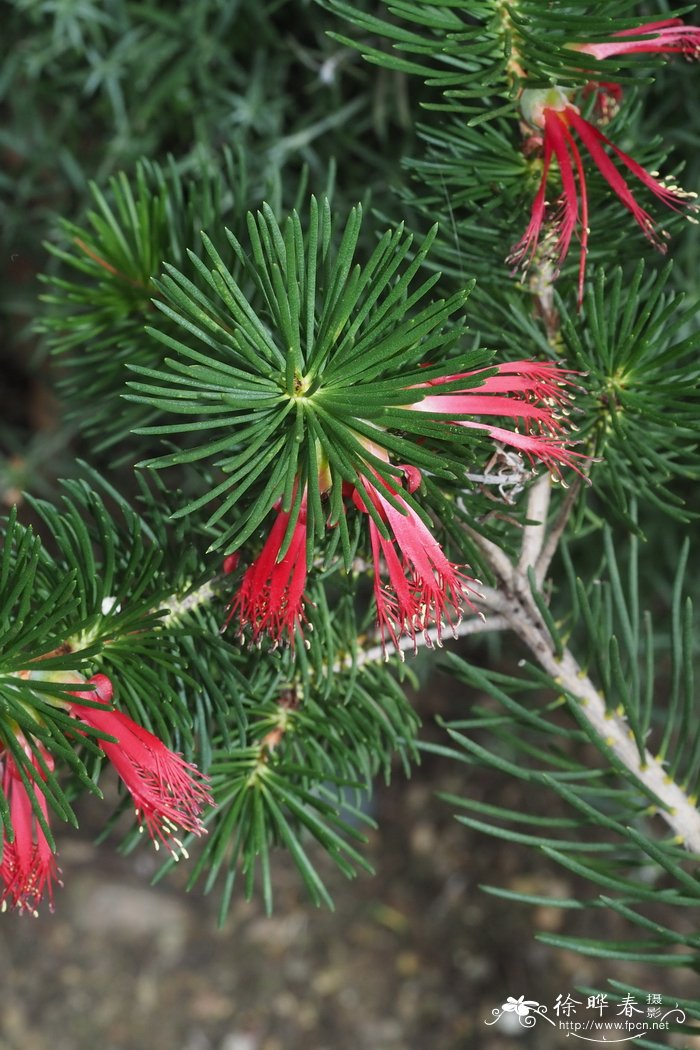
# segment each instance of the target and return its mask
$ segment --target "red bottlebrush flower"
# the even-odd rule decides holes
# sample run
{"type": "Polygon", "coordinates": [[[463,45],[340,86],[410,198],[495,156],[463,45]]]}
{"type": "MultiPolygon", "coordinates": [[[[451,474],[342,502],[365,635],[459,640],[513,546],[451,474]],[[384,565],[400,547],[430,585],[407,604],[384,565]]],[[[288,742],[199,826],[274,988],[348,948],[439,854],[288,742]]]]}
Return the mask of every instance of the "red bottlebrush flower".
{"type": "MultiPolygon", "coordinates": [[[[278,509],[277,516],[259,556],[246,571],[236,594],[231,603],[226,625],[236,616],[239,623],[239,634],[242,639],[247,628],[251,629],[253,644],[258,644],[264,634],[268,634],[276,646],[285,636],[293,646],[296,626],[303,632],[306,599],[304,593],[307,575],[307,531],[306,500],[304,496],[293,532],[291,542],[284,556],[279,558],[290,517],[289,513],[278,509]]],[[[230,554],[224,564],[229,564],[230,554]]]]}
{"type": "Polygon", "coordinates": [[[152,838],[157,849],[161,841],[178,860],[180,853],[186,855],[181,843],[173,833],[178,829],[200,835],[204,830],[201,820],[203,806],[214,803],[206,787],[206,778],[192,765],[165,746],[159,738],[133,721],[127,714],[109,708],[113,693],[112,683],[105,675],[97,674],[88,681],[96,689],[73,692],[74,696],[93,702],[100,706],[88,706],[75,702],[70,704],[70,714],[96,729],[115,738],[114,742],[102,739],[96,741],[116,770],[133,799],[137,816],[152,838]]]}
{"type": "MultiPolygon", "coordinates": [[[[37,909],[43,898],[48,897],[50,910],[53,910],[53,883],[61,884],[56,858],[38,818],[14,757],[7,749],[2,755],[2,787],[8,802],[14,838],[11,843],[3,833],[3,853],[0,868],[0,880],[4,887],[0,895],[3,911],[10,907],[17,908],[20,913],[28,911],[37,916],[37,909]]],[[[37,758],[25,743],[24,747],[36,772],[32,778],[34,794],[44,820],[48,825],[48,811],[45,797],[38,782],[44,775],[37,758]]],[[[53,758],[41,747],[41,753],[47,768],[53,769],[53,758]]]]}
{"type": "MultiPolygon", "coordinates": [[[[448,393],[430,393],[412,407],[418,410],[444,414],[449,422],[469,428],[484,431],[495,440],[526,454],[531,461],[540,460],[556,475],[560,475],[561,466],[568,466],[580,473],[574,460],[587,457],[570,449],[563,434],[564,427],[556,411],[566,411],[571,401],[568,387],[572,387],[571,372],[546,362],[541,363],[522,360],[496,366],[498,375],[487,377],[477,389],[453,390],[448,393]],[[465,420],[458,417],[465,415],[510,417],[522,423],[525,434],[478,420],[465,420]]],[[[479,375],[485,368],[471,372],[447,376],[428,382],[423,389],[439,390],[440,385],[479,375]]]]}
{"type": "Polygon", "coordinates": [[[544,91],[526,90],[522,97],[523,114],[534,126],[541,129],[543,137],[543,167],[540,185],[532,206],[530,222],[522,239],[514,247],[507,261],[517,264],[530,262],[537,251],[543,228],[550,216],[546,199],[547,181],[552,160],[556,160],[561,178],[562,190],[547,236],[556,242],[546,247],[546,257],[555,264],[557,274],[568,252],[573,235],[577,230],[581,247],[578,286],[578,301],[582,301],[589,232],[588,198],[584,163],[574,133],[586,149],[602,176],[625,207],[630,211],[648,239],[663,253],[667,249],[661,238],[667,236],[664,231],[658,231],[651,216],[637,201],[626,180],[611,159],[605,148],[611,150],[621,164],[667,206],[676,212],[687,206],[689,198],[694,197],[678,187],[669,187],[621,150],[595,126],[581,116],[578,109],[559,88],[544,91]]]}
{"type": "Polygon", "coordinates": [[[468,585],[474,582],[449,561],[438,543],[422,520],[393,487],[375,474],[372,478],[366,476],[361,478],[362,491],[355,490],[353,498],[359,509],[368,514],[367,502],[371,502],[392,535],[388,538],[384,537],[373,518],[369,518],[370,537],[374,567],[374,591],[379,629],[385,650],[387,633],[397,650],[401,634],[413,638],[415,650],[417,634],[423,632],[429,643],[428,628],[436,626],[438,645],[444,620],[454,629],[461,619],[463,603],[472,606],[467,596],[468,585]],[[402,510],[397,510],[383,493],[388,492],[398,500],[402,510]],[[388,577],[388,583],[381,580],[384,568],[388,577]]]}
{"type": "Polygon", "coordinates": [[[675,18],[646,24],[630,29],[622,30],[614,34],[611,41],[600,43],[588,43],[572,45],[573,49],[591,55],[600,60],[622,54],[641,53],[682,53],[691,58],[700,57],[700,28],[683,24],[681,19],[675,18]]]}

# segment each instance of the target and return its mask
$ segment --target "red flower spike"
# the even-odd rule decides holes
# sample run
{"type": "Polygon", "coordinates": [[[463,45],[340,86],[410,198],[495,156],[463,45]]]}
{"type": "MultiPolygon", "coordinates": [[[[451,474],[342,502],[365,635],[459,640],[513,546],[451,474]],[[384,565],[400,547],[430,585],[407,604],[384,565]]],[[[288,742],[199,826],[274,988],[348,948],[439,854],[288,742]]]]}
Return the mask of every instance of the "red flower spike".
{"type": "Polygon", "coordinates": [[[547,180],[552,158],[556,160],[560,173],[562,188],[560,198],[546,235],[544,255],[555,264],[555,278],[568,252],[574,232],[578,230],[580,246],[578,293],[579,307],[582,301],[589,233],[586,177],[580,150],[573,133],[580,139],[600,173],[621,202],[632,214],[644,233],[660,251],[665,252],[665,232],[657,230],[653,219],[637,201],[625,178],[612,161],[605,148],[612,151],[620,163],[668,207],[677,212],[689,205],[689,198],[696,196],[674,186],[670,188],[617,147],[597,128],[581,116],[577,107],[558,88],[543,92],[526,90],[523,94],[523,112],[543,133],[543,168],[540,186],[533,202],[530,221],[524,236],[513,249],[507,261],[526,267],[536,255],[548,216],[546,199],[547,180]]]}
{"type": "Polygon", "coordinates": [[[573,49],[601,60],[623,54],[642,53],[681,53],[692,59],[700,56],[700,28],[684,25],[681,19],[674,18],[657,22],[644,24],[635,28],[623,30],[614,34],[612,41],[594,44],[580,44],[572,45],[573,49]]]}
{"type": "Polygon", "coordinates": [[[486,378],[478,388],[453,391],[443,394],[437,392],[441,384],[453,382],[460,379],[477,377],[484,369],[444,377],[425,384],[432,392],[412,407],[418,410],[444,414],[447,422],[487,432],[492,438],[525,454],[531,461],[540,460],[558,477],[562,466],[568,466],[581,473],[574,460],[587,457],[568,448],[563,434],[564,425],[557,413],[567,411],[571,404],[570,388],[574,385],[571,372],[546,362],[515,361],[497,366],[497,375],[486,378]],[[462,415],[510,417],[522,424],[526,432],[521,433],[480,421],[455,418],[462,415]]]}
{"type": "Polygon", "coordinates": [[[161,841],[176,859],[188,855],[174,832],[180,829],[200,836],[205,830],[201,821],[201,809],[214,803],[206,787],[207,779],[196,768],[170,749],[156,736],[137,724],[126,714],[109,708],[113,693],[112,684],[106,676],[99,674],[88,680],[95,690],[76,691],[71,695],[96,703],[98,707],[71,702],[70,713],[92,727],[115,738],[115,743],[101,738],[96,741],[116,770],[132,797],[141,828],[146,828],[157,847],[161,841]]]}
{"type": "Polygon", "coordinates": [[[578,453],[569,448],[565,438],[545,437],[515,432],[501,427],[469,422],[461,422],[462,426],[485,431],[494,440],[525,454],[532,463],[537,462],[543,463],[554,477],[561,479],[561,467],[568,467],[585,478],[576,463],[576,459],[583,459],[590,463],[590,457],[582,453],[578,453]]]}
{"type": "MultiPolygon", "coordinates": [[[[576,385],[571,376],[577,374],[568,369],[560,367],[550,362],[541,362],[523,359],[496,365],[498,375],[486,378],[478,388],[478,393],[498,394],[519,397],[529,401],[546,403],[551,406],[566,408],[571,407],[571,396],[570,389],[576,385]]],[[[490,368],[463,375],[478,375],[480,371],[489,371],[490,368]]],[[[449,378],[463,378],[462,374],[449,378]]]]}
{"type": "Polygon", "coordinates": [[[468,585],[474,582],[449,561],[442,549],[418,515],[399,494],[377,475],[373,479],[362,477],[362,492],[355,491],[353,498],[359,509],[367,513],[366,500],[370,501],[388,527],[394,538],[385,538],[370,515],[369,524],[371,545],[374,564],[374,593],[381,639],[386,654],[387,635],[398,650],[401,634],[413,639],[415,651],[417,634],[423,632],[429,645],[428,629],[435,625],[439,646],[444,621],[454,630],[462,617],[462,607],[464,603],[473,608],[467,596],[468,585]],[[382,489],[392,494],[400,503],[402,510],[396,509],[383,494],[382,489]],[[388,576],[388,583],[382,581],[383,568],[388,576]]]}
{"type": "Polygon", "coordinates": [[[303,634],[306,598],[304,592],[307,575],[307,532],[306,497],[302,502],[290,545],[285,555],[278,559],[291,515],[278,508],[277,517],[259,556],[245,572],[238,591],[232,601],[225,628],[234,617],[238,617],[239,635],[242,639],[248,627],[252,631],[252,644],[259,644],[264,634],[268,634],[277,646],[285,636],[293,647],[297,626],[303,634]]]}
{"type": "MultiPolygon", "coordinates": [[[[3,833],[3,853],[0,868],[0,881],[4,887],[0,895],[2,911],[14,906],[20,913],[27,911],[37,916],[39,905],[46,896],[53,912],[53,884],[61,885],[56,857],[39,822],[13,756],[6,750],[2,755],[2,786],[9,805],[14,840],[10,843],[3,833]]],[[[25,750],[36,772],[32,777],[34,781],[34,793],[44,820],[48,824],[48,812],[46,800],[38,782],[44,775],[36,757],[25,743],[25,750]]],[[[53,770],[53,758],[39,745],[46,767],[53,770]]]]}

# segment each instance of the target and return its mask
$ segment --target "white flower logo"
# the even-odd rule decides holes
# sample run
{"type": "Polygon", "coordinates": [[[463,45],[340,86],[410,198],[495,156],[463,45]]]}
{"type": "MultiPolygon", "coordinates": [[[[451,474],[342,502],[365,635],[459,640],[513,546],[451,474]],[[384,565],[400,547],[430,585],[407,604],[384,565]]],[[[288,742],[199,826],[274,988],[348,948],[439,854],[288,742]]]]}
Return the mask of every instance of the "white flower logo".
{"type": "Polygon", "coordinates": [[[503,1003],[501,1008],[504,1012],[515,1013],[520,1017],[527,1016],[532,1008],[537,1008],[539,1005],[538,1001],[526,1000],[524,996],[520,996],[517,1000],[512,996],[508,996],[507,1001],[503,1003]]]}

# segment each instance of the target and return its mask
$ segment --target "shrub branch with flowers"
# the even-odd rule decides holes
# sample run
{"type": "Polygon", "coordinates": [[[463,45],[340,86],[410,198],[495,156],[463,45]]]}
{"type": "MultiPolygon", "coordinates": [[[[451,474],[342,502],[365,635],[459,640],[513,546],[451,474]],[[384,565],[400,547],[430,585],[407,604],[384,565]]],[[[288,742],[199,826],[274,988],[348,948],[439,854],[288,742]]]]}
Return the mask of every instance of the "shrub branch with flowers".
{"type": "Polygon", "coordinates": [[[191,882],[220,887],[223,917],[238,879],[272,908],[271,852],[286,847],[316,903],[332,900],[316,863],[324,851],[347,876],[363,867],[364,801],[375,777],[414,762],[424,744],[405,689],[428,651],[475,698],[459,721],[445,724],[441,761],[490,766],[525,783],[534,804],[517,813],[479,802],[468,791],[449,800],[463,823],[537,848],[589,881],[590,896],[575,906],[620,908],[639,936],[624,946],[565,937],[548,939],[588,954],[638,956],[687,941],[658,922],[650,940],[646,867],[656,867],[668,904],[700,900],[692,859],[700,855],[700,738],[692,706],[693,619],[684,591],[691,484],[697,476],[697,298],[682,295],[696,206],[692,178],[681,190],[640,105],[659,61],[699,57],[700,29],[676,16],[646,22],[632,2],[566,4],[401,0],[375,6],[330,0],[311,9],[325,24],[321,39],[358,72],[355,108],[372,95],[376,69],[407,89],[411,139],[376,210],[346,202],[372,176],[366,152],[326,114],[342,169],[320,143],[305,160],[233,138],[194,176],[189,163],[145,161],[91,186],[92,208],[61,220],[48,248],[37,331],[52,354],[58,390],[83,454],[54,492],[28,491],[5,523],[0,579],[0,665],[3,856],[0,872],[2,905],[32,912],[60,902],[55,821],[75,822],[74,796],[97,787],[105,759],[117,771],[139,828],[177,860],[195,843],[191,882]],[[644,606],[653,596],[638,565],[669,527],[681,552],[666,596],[669,629],[658,635],[644,606]],[[489,670],[478,636],[510,633],[520,660],[489,670]],[[571,815],[543,836],[541,808],[554,793],[571,815]],[[680,278],[657,256],[676,244],[680,253],[680,278]]]}

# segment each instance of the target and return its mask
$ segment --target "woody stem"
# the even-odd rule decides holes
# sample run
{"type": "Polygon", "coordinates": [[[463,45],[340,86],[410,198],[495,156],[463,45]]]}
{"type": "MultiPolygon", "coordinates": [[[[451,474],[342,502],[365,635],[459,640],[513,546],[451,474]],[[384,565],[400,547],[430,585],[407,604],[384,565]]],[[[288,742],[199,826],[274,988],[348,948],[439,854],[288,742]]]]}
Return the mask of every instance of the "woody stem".
{"type": "Polygon", "coordinates": [[[492,544],[481,543],[482,550],[499,582],[498,588],[482,588],[480,603],[486,613],[501,617],[528,648],[538,663],[575,705],[577,716],[587,724],[601,749],[613,754],[631,778],[659,807],[659,814],[689,851],[700,854],[700,813],[684,790],[670,778],[662,763],[646,749],[640,750],[633,738],[627,721],[623,716],[607,708],[604,698],[568,648],[557,655],[553,640],[534,601],[527,576],[521,569],[513,566],[500,550],[495,558],[492,544]]]}

